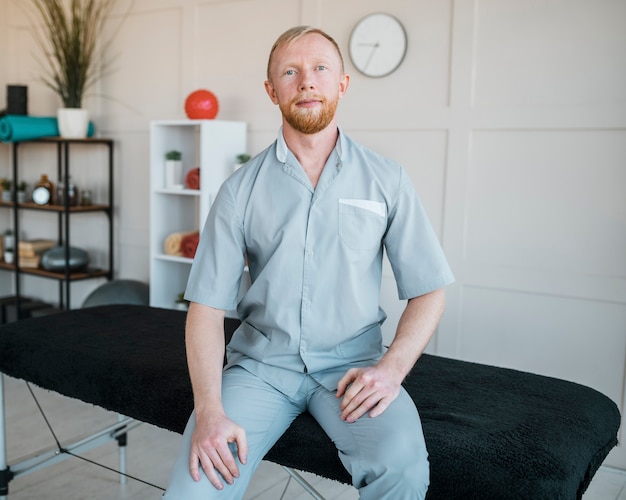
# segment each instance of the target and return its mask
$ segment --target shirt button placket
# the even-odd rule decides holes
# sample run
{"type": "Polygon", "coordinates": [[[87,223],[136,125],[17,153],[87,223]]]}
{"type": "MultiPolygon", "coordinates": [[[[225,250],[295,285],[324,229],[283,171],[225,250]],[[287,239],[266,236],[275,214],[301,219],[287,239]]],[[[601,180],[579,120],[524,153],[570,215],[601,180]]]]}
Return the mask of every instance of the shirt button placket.
{"type": "MultiPolygon", "coordinates": [[[[309,211],[309,219],[307,222],[307,229],[305,237],[305,244],[303,260],[303,281],[302,290],[301,313],[301,318],[300,355],[306,366],[306,359],[308,347],[308,338],[310,338],[311,313],[310,282],[312,276],[313,268],[312,260],[314,253],[309,247],[309,242],[311,238],[309,230],[311,226],[310,213],[309,211]]],[[[305,373],[308,371],[305,365],[305,373]]]]}

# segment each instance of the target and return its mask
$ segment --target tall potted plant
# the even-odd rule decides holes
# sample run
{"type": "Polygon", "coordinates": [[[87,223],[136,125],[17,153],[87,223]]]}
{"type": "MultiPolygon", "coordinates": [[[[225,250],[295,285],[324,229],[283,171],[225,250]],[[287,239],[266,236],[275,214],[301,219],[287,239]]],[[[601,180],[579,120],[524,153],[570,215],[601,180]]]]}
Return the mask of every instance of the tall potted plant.
{"type": "Polygon", "coordinates": [[[88,128],[88,111],[82,107],[85,91],[94,84],[99,72],[97,50],[102,50],[98,43],[106,17],[116,0],[73,0],[69,3],[62,0],[32,0],[43,22],[43,29],[35,31],[35,39],[45,55],[46,76],[43,77],[43,82],[60,96],[64,107],[59,109],[58,116],[59,131],[61,136],[75,138],[87,137],[88,128]]]}

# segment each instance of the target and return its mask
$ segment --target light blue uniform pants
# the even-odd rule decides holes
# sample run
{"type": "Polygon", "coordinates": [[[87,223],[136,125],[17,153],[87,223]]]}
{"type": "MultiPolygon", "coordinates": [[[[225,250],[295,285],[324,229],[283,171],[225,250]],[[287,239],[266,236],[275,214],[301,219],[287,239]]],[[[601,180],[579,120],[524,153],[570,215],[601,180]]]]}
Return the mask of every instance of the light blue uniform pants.
{"type": "Polygon", "coordinates": [[[215,489],[204,474],[199,482],[194,482],[189,473],[190,440],[195,426],[195,414],[191,415],[182,439],[181,447],[173,468],[168,489],[164,496],[165,500],[228,499],[238,500],[242,498],[258,465],[268,451],[301,412],[308,410],[330,437],[337,447],[340,459],[353,478],[353,484],[359,491],[361,499],[381,500],[385,499],[402,500],[424,499],[429,481],[429,464],[419,416],[412,399],[403,389],[398,397],[383,414],[375,418],[365,415],[353,424],[340,420],[340,402],[335,393],[327,390],[308,376],[296,396],[291,399],[240,367],[233,367],[225,372],[223,378],[223,404],[228,417],[245,429],[249,447],[248,462],[245,466],[238,462],[240,476],[231,486],[224,482],[224,490],[215,489]]]}

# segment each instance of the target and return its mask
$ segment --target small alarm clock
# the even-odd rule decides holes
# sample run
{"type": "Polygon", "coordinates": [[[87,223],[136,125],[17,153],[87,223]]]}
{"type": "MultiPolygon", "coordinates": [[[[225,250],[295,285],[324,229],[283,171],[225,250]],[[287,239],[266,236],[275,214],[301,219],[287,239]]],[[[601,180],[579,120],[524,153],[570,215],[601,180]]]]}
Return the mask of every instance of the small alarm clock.
{"type": "Polygon", "coordinates": [[[48,205],[51,201],[51,193],[49,189],[43,186],[39,186],[33,190],[32,195],[33,202],[39,205],[48,205]]]}
{"type": "Polygon", "coordinates": [[[33,190],[32,195],[33,202],[39,205],[47,205],[53,202],[52,198],[54,186],[45,174],[42,174],[41,179],[38,181],[33,190]]]}

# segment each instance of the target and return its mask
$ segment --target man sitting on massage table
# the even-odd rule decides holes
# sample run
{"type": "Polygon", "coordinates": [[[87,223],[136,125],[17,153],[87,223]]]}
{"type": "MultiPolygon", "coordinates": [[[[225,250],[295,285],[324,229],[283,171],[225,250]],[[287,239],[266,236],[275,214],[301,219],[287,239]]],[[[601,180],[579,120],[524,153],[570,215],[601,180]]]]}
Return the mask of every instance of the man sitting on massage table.
{"type": "Polygon", "coordinates": [[[362,499],[424,499],[429,483],[429,464],[419,416],[412,400],[400,385],[428,343],[444,309],[444,287],[454,281],[446,259],[409,178],[401,166],[357,144],[337,127],[335,113],[339,99],[345,95],[349,82],[337,42],[320,30],[298,26],[281,34],[270,52],[265,91],[282,112],[282,126],[276,142],[225,181],[210,211],[192,268],[185,296],[191,302],[186,324],[186,347],[195,407],[185,430],[165,498],[179,500],[242,497],[260,461],[300,412],[309,411],[336,445],[341,459],[362,499]],[[388,350],[382,348],[381,326],[386,314],[379,308],[383,246],[392,265],[400,298],[409,300],[388,350]],[[229,344],[227,365],[223,368],[225,311],[236,307],[242,323],[229,344]],[[237,305],[238,288],[247,258],[252,285],[237,305]]]}

